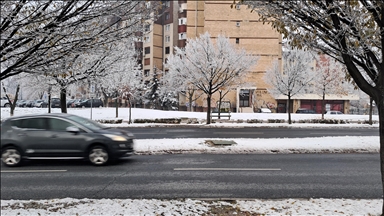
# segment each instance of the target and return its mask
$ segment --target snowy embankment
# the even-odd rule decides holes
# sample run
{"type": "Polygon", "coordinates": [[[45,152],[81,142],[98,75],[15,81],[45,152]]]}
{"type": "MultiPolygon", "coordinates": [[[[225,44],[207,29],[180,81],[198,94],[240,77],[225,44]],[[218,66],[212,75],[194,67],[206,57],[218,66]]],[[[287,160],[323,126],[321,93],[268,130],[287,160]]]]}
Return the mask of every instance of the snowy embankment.
{"type": "Polygon", "coordinates": [[[102,199],[98,200],[90,199],[75,199],[68,198],[64,199],[60,199],[28,201],[1,201],[1,215],[103,215],[182,215],[265,215],[380,215],[381,210],[382,200],[377,199],[371,200],[331,199],[306,199],[258,200],[217,201],[182,199],[178,200],[130,199],[102,199]]]}

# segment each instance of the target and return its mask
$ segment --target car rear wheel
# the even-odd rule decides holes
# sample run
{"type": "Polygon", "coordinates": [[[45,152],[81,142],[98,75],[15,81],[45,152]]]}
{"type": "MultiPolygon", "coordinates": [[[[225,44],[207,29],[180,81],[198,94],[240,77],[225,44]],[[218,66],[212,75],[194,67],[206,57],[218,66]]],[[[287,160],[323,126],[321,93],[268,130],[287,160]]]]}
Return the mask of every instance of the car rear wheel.
{"type": "Polygon", "coordinates": [[[109,155],[107,150],[102,146],[95,146],[90,149],[88,156],[89,161],[94,165],[103,165],[107,164],[107,163],[109,159],[109,155]]]}
{"type": "Polygon", "coordinates": [[[10,107],[10,104],[8,103],[3,106],[5,107],[10,107]]]}
{"type": "Polygon", "coordinates": [[[13,147],[7,147],[2,151],[1,158],[2,161],[6,166],[13,167],[17,166],[21,164],[21,154],[17,148],[13,147]]]}

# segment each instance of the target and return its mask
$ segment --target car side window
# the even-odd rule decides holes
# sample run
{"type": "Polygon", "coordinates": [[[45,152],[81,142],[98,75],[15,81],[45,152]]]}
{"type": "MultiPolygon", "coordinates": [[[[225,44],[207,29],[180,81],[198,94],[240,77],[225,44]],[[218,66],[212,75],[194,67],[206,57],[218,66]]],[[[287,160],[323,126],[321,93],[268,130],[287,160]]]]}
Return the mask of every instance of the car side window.
{"type": "Polygon", "coordinates": [[[49,129],[55,131],[66,131],[66,128],[72,126],[72,127],[76,127],[75,125],[67,121],[60,119],[54,118],[50,118],[48,119],[49,125],[49,129]]]}
{"type": "Polygon", "coordinates": [[[21,119],[12,121],[12,126],[15,126],[19,128],[30,129],[38,129],[45,130],[46,128],[46,119],[44,118],[29,118],[25,119],[21,119]]]}

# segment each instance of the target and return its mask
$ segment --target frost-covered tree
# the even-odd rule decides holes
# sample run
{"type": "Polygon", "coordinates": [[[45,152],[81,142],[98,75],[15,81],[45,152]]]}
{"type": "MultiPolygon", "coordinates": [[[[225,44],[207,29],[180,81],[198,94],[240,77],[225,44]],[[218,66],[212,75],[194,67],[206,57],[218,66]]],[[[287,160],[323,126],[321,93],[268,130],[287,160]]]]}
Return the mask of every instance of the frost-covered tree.
{"type": "Polygon", "coordinates": [[[136,65],[137,63],[135,56],[135,51],[130,40],[123,40],[115,46],[111,47],[112,55],[116,55],[114,63],[108,66],[106,76],[101,76],[92,81],[98,84],[104,97],[104,103],[107,107],[109,99],[115,99],[116,117],[118,117],[118,101],[123,98],[131,102],[134,98],[134,96],[141,82],[141,74],[140,67],[136,65]]]}
{"type": "MultiPolygon", "coordinates": [[[[291,45],[312,49],[328,55],[345,65],[349,75],[360,89],[373,98],[378,109],[379,115],[380,155],[380,159],[382,182],[382,191],[384,195],[384,60],[384,51],[383,47],[384,41],[384,0],[312,0],[290,1],[274,1],[266,0],[250,1],[242,1],[253,8],[256,13],[258,13],[262,21],[269,22],[290,41],[291,45]]],[[[383,201],[382,214],[384,214],[384,203],[383,201]]]]}
{"type": "Polygon", "coordinates": [[[115,69],[125,62],[129,62],[133,52],[130,51],[131,43],[131,39],[121,39],[120,41],[108,44],[109,45],[101,46],[87,50],[87,52],[79,53],[75,53],[65,59],[56,62],[56,65],[44,67],[44,75],[46,82],[59,87],[60,94],[61,110],[65,114],[67,111],[66,103],[67,93],[67,88],[76,83],[82,83],[88,85],[96,85],[100,84],[96,80],[112,74],[116,72],[120,72],[122,70],[115,69]]]}
{"type": "Polygon", "coordinates": [[[159,72],[155,67],[153,72],[152,77],[146,85],[145,84],[144,91],[145,89],[143,97],[145,106],[146,105],[150,105],[152,109],[156,109],[159,108],[160,100],[160,86],[161,86],[159,78],[159,72]]]}
{"type": "Polygon", "coordinates": [[[325,107],[325,103],[326,95],[332,94],[341,95],[346,95],[350,92],[346,84],[347,82],[346,77],[346,73],[341,72],[346,70],[341,63],[336,61],[330,57],[325,55],[320,55],[316,57],[316,72],[314,80],[312,83],[315,89],[315,92],[320,94],[322,97],[322,119],[324,119],[325,107]]]}
{"type": "Polygon", "coordinates": [[[291,124],[291,109],[290,105],[292,102],[291,98],[296,95],[306,93],[309,88],[309,84],[311,83],[314,78],[313,71],[314,58],[312,54],[303,50],[295,49],[283,51],[282,60],[282,69],[280,66],[278,61],[276,60],[273,62],[272,67],[267,70],[264,78],[265,82],[269,85],[268,91],[276,97],[279,95],[283,95],[287,96],[288,123],[291,124]]]}
{"type": "Polygon", "coordinates": [[[251,56],[243,49],[239,49],[229,42],[229,39],[222,35],[218,35],[217,39],[213,41],[209,33],[206,33],[195,39],[188,39],[185,48],[181,48],[175,47],[175,53],[168,58],[167,66],[170,73],[174,73],[178,76],[183,78],[186,84],[190,83],[205,94],[207,99],[207,124],[210,124],[211,120],[210,116],[211,108],[211,101],[212,95],[224,86],[230,85],[233,80],[243,76],[244,76],[246,71],[256,64],[257,58],[251,56]]]}
{"type": "MultiPolygon", "coordinates": [[[[180,76],[176,73],[173,71],[168,72],[164,74],[163,75],[161,79],[161,95],[166,94],[171,91],[171,95],[177,96],[176,95],[180,94],[187,98],[187,106],[189,107],[189,111],[193,111],[192,108],[194,103],[202,94],[198,92],[196,87],[190,83],[186,83],[182,76],[180,76]]],[[[174,101],[175,98],[171,100],[173,101],[174,104],[174,101]]],[[[178,102],[180,100],[177,100],[177,104],[178,102]]]]}
{"type": "MultiPolygon", "coordinates": [[[[58,64],[69,57],[69,62],[73,57],[74,53],[80,53],[130,37],[143,29],[143,23],[147,20],[153,20],[158,13],[153,13],[160,3],[155,1],[148,2],[140,1],[96,1],[90,0],[78,1],[74,0],[64,1],[40,1],[17,0],[13,1],[2,1],[0,8],[0,32],[1,36],[0,45],[0,53],[1,71],[0,80],[23,72],[44,74],[46,66],[53,68],[58,64]]],[[[52,71],[53,74],[61,75],[60,72],[52,71]]]]}

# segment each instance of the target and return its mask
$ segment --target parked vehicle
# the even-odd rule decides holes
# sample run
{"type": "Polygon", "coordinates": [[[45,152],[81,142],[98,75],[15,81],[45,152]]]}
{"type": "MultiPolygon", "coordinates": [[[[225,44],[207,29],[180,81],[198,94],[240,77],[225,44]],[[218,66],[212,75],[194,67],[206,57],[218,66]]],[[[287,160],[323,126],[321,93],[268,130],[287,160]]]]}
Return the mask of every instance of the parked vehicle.
{"type": "Polygon", "coordinates": [[[113,160],[130,156],[134,153],[134,138],[132,134],[122,130],[110,128],[89,119],[74,115],[63,113],[57,113],[53,114],[44,114],[15,117],[11,117],[3,121],[1,125],[1,159],[4,165],[12,167],[20,165],[26,159],[61,159],[65,158],[70,159],[85,159],[89,161],[94,165],[104,165],[113,160]]]}
{"type": "Polygon", "coordinates": [[[48,107],[48,102],[44,100],[36,100],[33,106],[33,107],[44,108],[48,107]]]}
{"type": "Polygon", "coordinates": [[[316,114],[317,113],[313,110],[300,108],[295,112],[298,113],[312,114],[316,114]]]}
{"type": "Polygon", "coordinates": [[[61,102],[59,98],[51,98],[51,108],[61,108],[61,103],[59,102],[61,102]]]}
{"type": "Polygon", "coordinates": [[[7,98],[6,97],[2,97],[1,100],[1,107],[10,107],[10,104],[7,98]]]}
{"type": "Polygon", "coordinates": [[[329,110],[331,111],[327,111],[326,114],[329,115],[342,115],[344,114],[340,111],[339,111],[329,110]]]}
{"type": "Polygon", "coordinates": [[[67,108],[74,107],[74,101],[75,103],[76,99],[70,99],[66,101],[68,102],[66,104],[67,108]]]}
{"type": "Polygon", "coordinates": [[[27,100],[17,100],[16,105],[18,107],[25,107],[27,100]]]}
{"type": "Polygon", "coordinates": [[[33,107],[35,102],[34,100],[27,100],[24,107],[33,107]]]}
{"type": "Polygon", "coordinates": [[[91,107],[91,100],[92,100],[92,107],[103,107],[103,103],[101,99],[87,99],[86,100],[80,101],[75,104],[75,107],[91,107]]]}
{"type": "Polygon", "coordinates": [[[259,108],[258,111],[260,113],[272,113],[270,109],[268,108],[259,108]]]}

